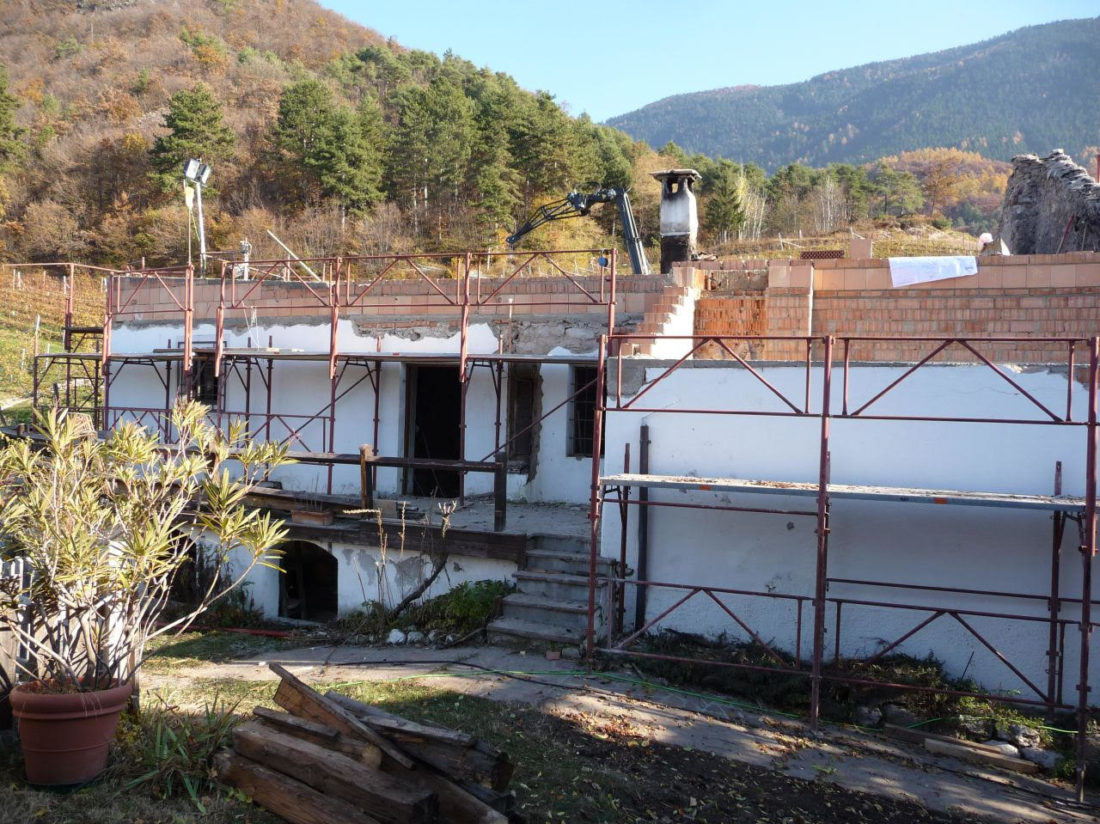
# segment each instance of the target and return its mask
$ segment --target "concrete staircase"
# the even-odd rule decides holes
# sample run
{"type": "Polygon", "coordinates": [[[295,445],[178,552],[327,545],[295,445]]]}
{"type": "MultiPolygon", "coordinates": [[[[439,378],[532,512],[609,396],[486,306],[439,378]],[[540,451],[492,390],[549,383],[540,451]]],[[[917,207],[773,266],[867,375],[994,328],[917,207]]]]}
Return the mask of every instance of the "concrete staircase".
{"type": "MultiPolygon", "coordinates": [[[[634,331],[638,334],[649,335],[692,335],[694,330],[694,305],[700,290],[690,286],[670,285],[665,286],[660,296],[647,310],[642,320],[634,331]]],[[[636,355],[657,355],[658,341],[639,341],[634,344],[636,355]]]]}
{"type": "MultiPolygon", "coordinates": [[[[488,625],[488,636],[491,643],[509,646],[552,649],[577,648],[584,642],[587,625],[589,555],[587,547],[575,539],[536,535],[529,538],[532,548],[527,551],[527,568],[515,572],[517,591],[503,598],[502,615],[488,625]]],[[[597,638],[603,634],[607,594],[607,585],[601,585],[596,592],[596,622],[597,638]]],[[[597,559],[597,574],[602,576],[613,574],[612,559],[601,557],[597,559]]]]}

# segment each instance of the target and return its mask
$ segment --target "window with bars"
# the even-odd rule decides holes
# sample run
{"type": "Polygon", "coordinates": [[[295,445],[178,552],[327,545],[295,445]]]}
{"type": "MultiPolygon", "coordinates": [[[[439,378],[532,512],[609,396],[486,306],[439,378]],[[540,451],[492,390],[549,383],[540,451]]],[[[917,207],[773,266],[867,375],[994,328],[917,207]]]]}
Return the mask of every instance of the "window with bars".
{"type": "Polygon", "coordinates": [[[593,453],[593,442],[595,411],[598,398],[597,375],[597,368],[593,366],[573,366],[571,370],[570,392],[573,397],[569,405],[569,421],[567,455],[578,457],[591,457],[593,453]]]}

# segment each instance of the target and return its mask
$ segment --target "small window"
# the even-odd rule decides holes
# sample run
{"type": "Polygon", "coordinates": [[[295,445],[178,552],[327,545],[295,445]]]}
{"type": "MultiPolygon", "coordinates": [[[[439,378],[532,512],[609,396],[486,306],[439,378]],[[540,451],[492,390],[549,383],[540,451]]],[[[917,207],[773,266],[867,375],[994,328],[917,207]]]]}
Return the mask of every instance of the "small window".
{"type": "MultiPolygon", "coordinates": [[[[598,397],[597,368],[593,366],[574,366],[571,371],[571,380],[570,391],[572,399],[569,405],[569,438],[567,454],[576,457],[591,457],[593,453],[593,438],[595,414],[598,397]]],[[[602,453],[602,437],[601,439],[601,457],[602,453]]]]}

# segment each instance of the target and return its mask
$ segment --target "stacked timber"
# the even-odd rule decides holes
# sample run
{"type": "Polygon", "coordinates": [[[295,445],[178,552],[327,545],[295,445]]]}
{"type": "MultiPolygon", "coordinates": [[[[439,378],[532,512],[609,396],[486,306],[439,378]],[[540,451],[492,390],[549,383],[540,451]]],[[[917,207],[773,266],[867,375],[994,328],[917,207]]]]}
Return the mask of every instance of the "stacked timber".
{"type": "Polygon", "coordinates": [[[430,724],[417,723],[331,691],[322,696],[282,667],[274,664],[270,667],[281,679],[274,700],[285,712],[256,707],[250,720],[234,728],[232,749],[217,754],[216,767],[221,780],[242,790],[258,804],[294,824],[512,824],[523,820],[512,811],[514,796],[506,790],[514,768],[507,755],[462,732],[430,724]]]}

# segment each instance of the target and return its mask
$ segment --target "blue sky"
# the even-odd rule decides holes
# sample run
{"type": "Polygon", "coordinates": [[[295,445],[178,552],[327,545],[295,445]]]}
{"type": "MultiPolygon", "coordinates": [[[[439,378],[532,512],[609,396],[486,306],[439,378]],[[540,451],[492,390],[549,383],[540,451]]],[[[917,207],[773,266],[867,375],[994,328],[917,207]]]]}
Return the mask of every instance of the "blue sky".
{"type": "Polygon", "coordinates": [[[872,0],[746,3],[735,0],[603,0],[596,2],[527,2],[512,0],[388,0],[380,4],[353,0],[320,0],[321,4],[408,46],[442,54],[447,48],[476,64],[512,75],[525,89],[547,89],[575,115],[586,111],[598,122],[670,95],[743,84],[772,85],[801,81],[826,71],[949,48],[983,40],[1027,25],[1100,15],[1100,0],[927,0],[909,4],[872,0]]]}

